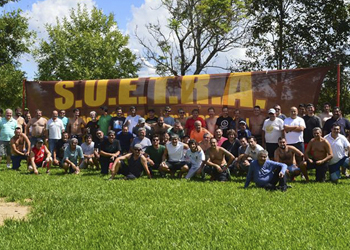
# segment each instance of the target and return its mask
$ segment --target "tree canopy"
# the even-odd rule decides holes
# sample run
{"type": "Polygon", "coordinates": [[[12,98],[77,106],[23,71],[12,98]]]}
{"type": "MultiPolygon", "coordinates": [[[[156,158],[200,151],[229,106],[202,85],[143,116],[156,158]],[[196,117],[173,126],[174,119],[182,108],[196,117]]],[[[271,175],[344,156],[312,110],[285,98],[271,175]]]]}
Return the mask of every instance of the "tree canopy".
{"type": "Polygon", "coordinates": [[[105,15],[101,11],[95,7],[89,12],[85,6],[78,5],[78,9],[72,9],[69,16],[57,21],[56,25],[47,25],[48,41],[41,41],[40,47],[35,53],[38,64],[38,70],[37,77],[41,80],[64,80],[87,79],[102,79],[125,78],[135,77],[139,68],[139,64],[135,62],[136,57],[127,46],[128,42],[128,37],[121,34],[117,27],[113,14],[105,15]]]}
{"type": "Polygon", "coordinates": [[[236,0],[161,0],[161,6],[165,8],[168,12],[169,16],[166,26],[168,30],[163,29],[163,24],[159,23],[148,23],[146,26],[148,31],[152,38],[148,39],[139,36],[136,29],[136,35],[139,41],[144,46],[144,55],[146,59],[155,62],[157,73],[163,75],[169,74],[174,75],[184,75],[189,72],[195,74],[199,74],[205,69],[209,67],[219,67],[214,65],[215,57],[221,52],[227,52],[239,45],[244,34],[245,14],[246,10],[242,1],[236,0]]]}

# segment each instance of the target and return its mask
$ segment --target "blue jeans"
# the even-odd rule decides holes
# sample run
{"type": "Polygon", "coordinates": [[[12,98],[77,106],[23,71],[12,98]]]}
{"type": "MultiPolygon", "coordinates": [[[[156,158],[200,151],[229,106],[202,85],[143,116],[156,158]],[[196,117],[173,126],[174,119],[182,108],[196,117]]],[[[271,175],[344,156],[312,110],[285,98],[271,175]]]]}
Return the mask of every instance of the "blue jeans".
{"type": "Polygon", "coordinates": [[[49,146],[49,150],[51,154],[52,158],[53,157],[53,153],[55,149],[56,143],[57,143],[59,139],[50,139],[48,140],[49,146]]]}

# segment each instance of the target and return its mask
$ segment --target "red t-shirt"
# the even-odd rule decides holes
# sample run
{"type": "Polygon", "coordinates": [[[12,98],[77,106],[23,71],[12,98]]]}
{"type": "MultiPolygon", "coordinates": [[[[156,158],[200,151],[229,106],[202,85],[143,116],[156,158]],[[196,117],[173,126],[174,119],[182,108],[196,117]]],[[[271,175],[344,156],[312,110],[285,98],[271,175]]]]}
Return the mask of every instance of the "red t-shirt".
{"type": "Polygon", "coordinates": [[[36,149],[38,148],[34,146],[32,149],[32,150],[34,154],[34,162],[37,163],[35,164],[40,163],[44,161],[45,153],[45,147],[44,145],[39,148],[41,149],[36,149]]]}

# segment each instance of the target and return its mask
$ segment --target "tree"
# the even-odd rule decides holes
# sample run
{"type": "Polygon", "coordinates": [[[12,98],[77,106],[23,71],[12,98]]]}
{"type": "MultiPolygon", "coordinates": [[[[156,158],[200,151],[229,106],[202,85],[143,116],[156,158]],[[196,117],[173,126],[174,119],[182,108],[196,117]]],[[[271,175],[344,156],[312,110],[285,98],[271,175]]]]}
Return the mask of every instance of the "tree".
{"type": "MultiPolygon", "coordinates": [[[[9,12],[3,12],[0,17],[0,91],[0,102],[3,108],[12,108],[21,104],[22,90],[22,80],[26,74],[19,69],[21,65],[19,61],[20,56],[31,51],[29,49],[32,43],[33,32],[28,31],[28,20],[21,15],[22,11],[20,10],[9,12]]],[[[0,6],[2,6],[9,2],[8,0],[0,0],[0,6]]]]}
{"type": "Polygon", "coordinates": [[[188,72],[198,74],[208,67],[214,67],[213,62],[215,58],[219,53],[229,51],[238,46],[244,34],[245,9],[242,1],[236,0],[161,0],[161,6],[168,10],[169,16],[167,26],[168,30],[164,30],[161,23],[150,23],[145,26],[153,39],[146,39],[138,35],[136,29],[136,37],[145,50],[145,59],[155,62],[157,73],[161,75],[171,74],[176,76],[179,75],[184,75],[188,72]]]}
{"type": "MultiPolygon", "coordinates": [[[[250,2],[249,11],[249,16],[252,21],[249,40],[245,45],[247,59],[237,61],[232,67],[232,71],[244,71],[274,69],[303,68],[330,65],[335,65],[341,62],[344,67],[348,67],[350,62],[348,53],[349,47],[350,24],[349,5],[343,0],[255,0],[250,2]]],[[[335,98],[336,90],[336,75],[333,71],[326,77],[322,91],[320,101],[326,100],[331,101],[331,98],[335,98]]],[[[345,94],[341,99],[347,102],[345,94]]],[[[345,105],[350,107],[350,103],[345,105]]]]}
{"type": "Polygon", "coordinates": [[[72,9],[68,18],[63,18],[61,23],[57,18],[57,22],[55,26],[47,25],[48,41],[41,41],[40,47],[35,54],[38,65],[38,69],[37,78],[41,80],[60,80],[95,79],[102,79],[125,78],[135,77],[139,68],[139,64],[135,63],[136,57],[127,47],[128,41],[128,37],[121,34],[117,27],[113,14],[105,15],[95,7],[89,12],[85,6],[81,7],[79,4],[76,10],[72,9]]]}

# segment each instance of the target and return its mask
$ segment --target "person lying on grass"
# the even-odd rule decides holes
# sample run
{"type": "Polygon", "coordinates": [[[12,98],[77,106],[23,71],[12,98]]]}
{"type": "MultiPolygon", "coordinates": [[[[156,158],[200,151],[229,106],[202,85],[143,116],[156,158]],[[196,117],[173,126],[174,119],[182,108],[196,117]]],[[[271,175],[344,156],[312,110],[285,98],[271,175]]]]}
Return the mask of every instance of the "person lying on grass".
{"type": "Polygon", "coordinates": [[[218,143],[216,138],[211,138],[210,141],[211,146],[206,152],[206,158],[204,167],[202,169],[202,178],[204,178],[206,173],[207,174],[211,175],[211,180],[226,181],[230,179],[230,173],[228,167],[231,165],[235,158],[232,154],[222,147],[218,146],[218,143]],[[228,161],[226,163],[226,159],[227,157],[228,161]]]}
{"type": "Polygon", "coordinates": [[[116,174],[121,174],[125,176],[124,179],[135,179],[141,177],[144,171],[151,180],[151,175],[147,165],[147,161],[145,156],[142,155],[142,146],[139,144],[135,144],[133,147],[133,153],[129,153],[125,155],[118,157],[114,162],[111,168],[111,175],[110,180],[114,179],[116,174]]]}
{"type": "Polygon", "coordinates": [[[52,161],[51,154],[47,147],[43,145],[43,141],[40,137],[36,142],[34,147],[31,149],[30,156],[30,166],[29,164],[28,169],[31,173],[33,171],[36,175],[39,173],[38,170],[39,167],[47,167],[47,169],[46,173],[49,173],[50,168],[52,161]]]}
{"type": "Polygon", "coordinates": [[[287,166],[286,164],[273,161],[267,159],[268,157],[268,153],[266,150],[258,151],[258,159],[251,162],[248,172],[244,188],[248,188],[249,184],[253,180],[258,187],[266,188],[264,189],[269,190],[276,190],[276,185],[279,181],[279,187],[282,192],[287,190],[285,171],[286,173],[287,166]]]}
{"type": "Polygon", "coordinates": [[[72,173],[73,171],[75,174],[79,174],[80,170],[79,171],[79,166],[81,163],[84,157],[82,148],[78,145],[78,139],[74,138],[72,138],[69,143],[69,146],[65,149],[64,156],[64,162],[63,167],[65,171],[65,175],[70,167],[72,173]]]}
{"type": "Polygon", "coordinates": [[[179,171],[178,177],[181,178],[183,173],[187,173],[189,169],[186,161],[184,161],[184,151],[188,149],[189,148],[187,144],[180,142],[179,139],[178,135],[174,134],[173,134],[171,138],[171,142],[166,143],[165,147],[166,147],[162,158],[162,162],[159,169],[162,172],[166,173],[170,173],[171,177],[174,177],[176,171],[179,171]]]}

